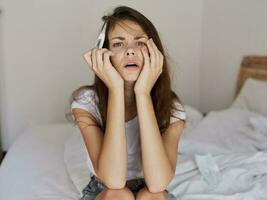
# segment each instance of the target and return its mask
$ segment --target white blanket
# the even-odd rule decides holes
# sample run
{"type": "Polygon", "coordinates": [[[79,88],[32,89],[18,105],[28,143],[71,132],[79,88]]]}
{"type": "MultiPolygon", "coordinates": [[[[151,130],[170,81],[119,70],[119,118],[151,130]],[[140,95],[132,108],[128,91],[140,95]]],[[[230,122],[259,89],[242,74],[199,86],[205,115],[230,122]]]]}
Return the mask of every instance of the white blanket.
{"type": "Polygon", "coordinates": [[[169,185],[168,188],[178,199],[185,200],[251,200],[267,200],[267,152],[259,152],[257,153],[246,153],[224,154],[213,156],[213,158],[219,169],[218,176],[219,178],[217,184],[211,185],[199,170],[198,166],[195,161],[194,157],[192,157],[181,155],[177,163],[176,176],[169,185]]]}
{"type": "Polygon", "coordinates": [[[258,114],[238,109],[228,109],[223,111],[212,112],[198,124],[194,130],[184,133],[179,145],[179,152],[176,171],[176,175],[168,187],[177,198],[183,200],[239,200],[267,200],[267,136],[257,131],[251,122],[252,117],[254,119],[262,117],[258,114]],[[198,158],[201,158],[203,162],[201,163],[198,158]]]}

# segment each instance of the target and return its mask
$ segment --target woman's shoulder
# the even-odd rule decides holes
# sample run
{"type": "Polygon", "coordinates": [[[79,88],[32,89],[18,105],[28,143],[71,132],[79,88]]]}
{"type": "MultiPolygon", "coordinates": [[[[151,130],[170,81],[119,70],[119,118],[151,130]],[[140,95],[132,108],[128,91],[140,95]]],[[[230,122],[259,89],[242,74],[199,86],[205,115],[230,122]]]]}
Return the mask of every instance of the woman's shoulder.
{"type": "Polygon", "coordinates": [[[93,87],[89,86],[83,86],[76,90],[73,94],[73,99],[71,105],[71,109],[76,108],[84,109],[84,110],[88,111],[97,110],[98,112],[98,102],[99,100],[96,92],[93,87]]]}
{"type": "Polygon", "coordinates": [[[173,102],[172,111],[171,109],[171,114],[170,123],[172,123],[179,120],[184,120],[185,122],[186,118],[186,113],[185,109],[183,105],[180,101],[179,99],[174,99],[173,102]]]}
{"type": "Polygon", "coordinates": [[[98,102],[99,100],[96,92],[93,88],[88,86],[83,86],[85,87],[80,87],[80,88],[76,90],[73,96],[73,100],[71,104],[71,110],[75,108],[78,108],[86,111],[92,114],[99,123],[100,124],[102,124],[102,121],[100,112],[98,108],[98,102]]]}
{"type": "Polygon", "coordinates": [[[178,110],[182,112],[185,112],[184,106],[183,105],[180,101],[176,100],[173,102],[173,104],[176,110],[178,110]]]}
{"type": "Polygon", "coordinates": [[[95,90],[92,86],[83,86],[76,90],[75,95],[74,93],[73,101],[77,102],[78,103],[83,104],[98,103],[99,100],[97,94],[95,90]]]}

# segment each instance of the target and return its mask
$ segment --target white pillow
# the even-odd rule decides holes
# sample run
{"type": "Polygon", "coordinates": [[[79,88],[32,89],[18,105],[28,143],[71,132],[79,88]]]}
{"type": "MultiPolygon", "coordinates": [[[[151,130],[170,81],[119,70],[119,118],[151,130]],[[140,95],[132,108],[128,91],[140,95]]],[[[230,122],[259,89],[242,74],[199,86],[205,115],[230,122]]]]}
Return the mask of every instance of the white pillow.
{"type": "Polygon", "coordinates": [[[74,184],[80,193],[81,197],[83,196],[82,191],[87,185],[91,179],[91,173],[95,174],[93,166],[90,160],[88,152],[81,134],[79,129],[78,127],[68,139],[65,144],[64,155],[64,161],[69,175],[74,184]]]}
{"type": "Polygon", "coordinates": [[[254,112],[267,116],[267,81],[262,81],[250,78],[248,78],[242,88],[238,96],[235,100],[231,106],[231,107],[238,108],[251,111],[254,112]]]}

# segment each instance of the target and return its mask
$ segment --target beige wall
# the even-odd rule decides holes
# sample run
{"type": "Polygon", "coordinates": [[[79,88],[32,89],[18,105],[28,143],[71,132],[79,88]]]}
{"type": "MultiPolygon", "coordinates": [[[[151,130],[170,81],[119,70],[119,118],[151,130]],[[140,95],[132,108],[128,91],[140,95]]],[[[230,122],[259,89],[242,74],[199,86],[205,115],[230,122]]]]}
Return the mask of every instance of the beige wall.
{"type": "Polygon", "coordinates": [[[1,0],[0,1],[0,160],[1,162],[2,152],[2,144],[1,140],[2,141],[1,137],[2,129],[2,116],[3,114],[2,109],[3,95],[2,97],[3,85],[3,81],[4,83],[3,78],[3,55],[2,44],[1,46],[2,42],[2,14],[1,16],[2,7],[1,0]]]}
{"type": "Polygon", "coordinates": [[[255,1],[251,0],[236,0],[232,1],[228,0],[223,1],[217,0],[204,0],[203,2],[202,41],[200,71],[200,107],[199,107],[202,112],[207,112],[211,110],[218,110],[227,108],[233,102],[236,84],[240,63],[243,56],[252,54],[263,55],[267,55],[267,25],[266,21],[267,17],[267,0],[259,0],[255,1]]]}
{"type": "Polygon", "coordinates": [[[202,1],[188,0],[175,0],[163,1],[159,0],[143,1],[139,0],[135,1],[81,0],[72,1],[68,0],[31,0],[17,1],[3,0],[3,45],[3,71],[0,75],[2,89],[1,94],[1,111],[4,115],[1,120],[2,144],[4,149],[8,149],[16,137],[32,124],[41,123],[55,123],[65,121],[64,114],[67,109],[68,99],[72,91],[81,85],[91,83],[93,77],[82,57],[83,53],[91,48],[95,41],[99,29],[102,24],[100,17],[112,7],[119,5],[129,5],[141,11],[154,23],[158,30],[169,55],[172,59],[173,88],[184,102],[197,108],[199,107],[199,61],[201,34],[202,1]]]}
{"type": "Polygon", "coordinates": [[[199,1],[191,0],[121,1],[95,0],[86,1],[82,0],[71,1],[67,0],[42,0],[36,1],[32,0],[16,1],[4,0],[1,7],[3,11],[0,27],[0,105],[1,137],[3,149],[7,150],[17,136],[21,134],[30,125],[38,123],[56,123],[65,121],[64,114],[68,109],[68,99],[72,91],[81,85],[92,83],[93,77],[82,57],[83,53],[93,46],[99,29],[102,24],[100,17],[112,7],[119,5],[128,5],[143,12],[157,27],[164,45],[171,59],[171,67],[173,79],[173,87],[184,103],[192,106],[203,112],[228,108],[233,100],[237,74],[242,56],[248,54],[267,54],[267,24],[265,20],[267,16],[267,0],[237,0],[233,1],[209,0],[199,1]]]}

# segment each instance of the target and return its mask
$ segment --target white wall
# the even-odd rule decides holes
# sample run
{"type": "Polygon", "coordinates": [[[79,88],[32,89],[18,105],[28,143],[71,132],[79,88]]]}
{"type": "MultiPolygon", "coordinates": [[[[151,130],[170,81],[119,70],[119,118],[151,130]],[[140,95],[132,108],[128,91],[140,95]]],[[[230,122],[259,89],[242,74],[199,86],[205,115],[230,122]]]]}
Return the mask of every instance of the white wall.
{"type": "Polygon", "coordinates": [[[66,0],[28,0],[20,1],[4,0],[2,8],[3,12],[3,23],[1,29],[3,33],[1,43],[3,60],[1,64],[3,68],[0,75],[1,85],[1,110],[2,118],[1,122],[2,146],[6,151],[17,136],[31,124],[42,123],[56,123],[65,121],[64,114],[67,110],[68,100],[72,91],[81,85],[92,83],[93,76],[82,57],[83,53],[91,48],[94,43],[101,24],[101,16],[112,8],[118,5],[128,5],[139,10],[147,16],[156,26],[172,60],[173,84],[174,89],[185,103],[199,108],[199,70],[201,35],[202,7],[202,1],[186,0],[152,1],[115,1],[93,0],[89,1],[79,0],[74,1],[66,0]]]}
{"type": "MultiPolygon", "coordinates": [[[[2,7],[1,2],[2,4],[1,0],[0,1],[0,153],[1,155],[2,146],[1,142],[2,140],[1,136],[2,116],[2,111],[1,113],[2,109],[1,108],[3,100],[2,101],[3,97],[2,95],[3,87],[3,83],[4,83],[3,79],[2,75],[3,77],[3,51],[1,43],[2,45],[2,22],[1,11],[2,7]]],[[[0,154],[0,158],[1,160],[1,156],[0,154]]]]}
{"type": "Polygon", "coordinates": [[[4,74],[1,74],[1,80],[4,76],[4,87],[1,95],[3,99],[1,111],[3,115],[1,126],[3,148],[6,150],[17,135],[18,136],[28,125],[36,123],[54,123],[64,121],[64,107],[72,90],[80,84],[88,82],[90,77],[81,58],[81,54],[88,44],[89,39],[87,35],[90,29],[85,27],[93,23],[88,10],[88,4],[83,1],[76,3],[73,1],[42,1],[26,0],[24,1],[4,1],[3,12],[3,58],[4,74]]]}
{"type": "Polygon", "coordinates": [[[234,94],[241,60],[244,55],[249,55],[253,54],[258,55],[267,54],[267,25],[266,21],[267,17],[267,0],[259,0],[255,1],[251,0],[237,0],[233,1],[227,0],[223,1],[219,0],[203,0],[202,43],[201,53],[200,76],[200,110],[203,112],[208,112],[211,110],[218,110],[227,108],[232,102],[234,98],[234,94]]]}

